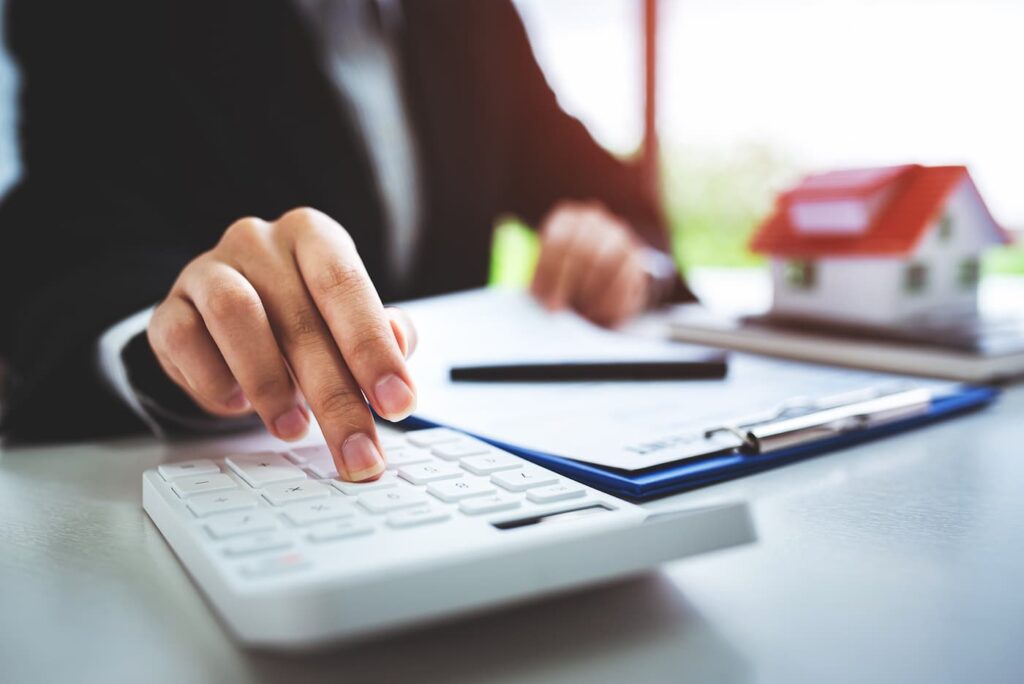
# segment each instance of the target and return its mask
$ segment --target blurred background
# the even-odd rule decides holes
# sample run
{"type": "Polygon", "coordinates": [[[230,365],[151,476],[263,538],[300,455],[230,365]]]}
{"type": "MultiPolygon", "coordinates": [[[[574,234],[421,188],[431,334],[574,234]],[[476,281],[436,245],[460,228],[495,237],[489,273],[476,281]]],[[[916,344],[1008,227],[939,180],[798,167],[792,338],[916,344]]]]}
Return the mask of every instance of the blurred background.
{"type": "MultiPolygon", "coordinates": [[[[1024,126],[1024,96],[1019,85],[1019,68],[1024,62],[1024,1],[1005,0],[660,0],[658,31],[658,118],[661,176],[678,261],[688,270],[713,267],[757,267],[761,260],[746,250],[746,241],[778,191],[808,171],[848,166],[914,162],[967,164],[996,218],[1019,237],[1024,230],[1024,126]]],[[[582,119],[602,145],[627,158],[638,154],[643,136],[644,69],[642,0],[516,0],[541,64],[565,108],[582,119]]],[[[497,283],[522,283],[529,274],[535,245],[532,234],[511,222],[500,227],[492,272],[497,283]]],[[[18,175],[13,96],[17,77],[5,55],[0,61],[0,196],[18,175]]],[[[985,262],[984,272],[1024,274],[1024,251],[1019,244],[994,251],[985,262]]]]}
{"type": "MultiPolygon", "coordinates": [[[[908,163],[966,164],[997,219],[1020,239],[1024,229],[1024,94],[1017,84],[1024,59],[1024,3],[1017,0],[660,0],[658,6],[658,122],[663,191],[671,222],[677,259],[687,269],[760,266],[762,260],[745,249],[748,237],[770,207],[775,194],[806,172],[834,168],[908,163]]],[[[624,157],[638,154],[643,134],[643,0],[516,0],[542,65],[565,108],[582,119],[602,144],[624,157]]],[[[507,225],[501,230],[494,277],[503,282],[518,282],[530,271],[531,236],[507,225]]],[[[984,264],[985,273],[1024,275],[1024,251],[1019,245],[993,251],[984,264]]]]}

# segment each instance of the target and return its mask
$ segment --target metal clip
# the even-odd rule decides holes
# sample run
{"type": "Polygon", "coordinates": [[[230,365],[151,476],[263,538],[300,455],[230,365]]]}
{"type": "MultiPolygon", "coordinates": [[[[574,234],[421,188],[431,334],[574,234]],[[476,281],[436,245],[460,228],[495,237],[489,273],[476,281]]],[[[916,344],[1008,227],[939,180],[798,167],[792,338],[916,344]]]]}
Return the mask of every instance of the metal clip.
{"type": "Polygon", "coordinates": [[[931,390],[920,388],[867,399],[787,418],[781,418],[739,426],[726,425],[709,430],[705,434],[706,438],[718,432],[726,432],[734,435],[744,443],[740,451],[749,454],[758,454],[812,442],[848,432],[865,429],[926,413],[931,405],[933,397],[931,390]]]}

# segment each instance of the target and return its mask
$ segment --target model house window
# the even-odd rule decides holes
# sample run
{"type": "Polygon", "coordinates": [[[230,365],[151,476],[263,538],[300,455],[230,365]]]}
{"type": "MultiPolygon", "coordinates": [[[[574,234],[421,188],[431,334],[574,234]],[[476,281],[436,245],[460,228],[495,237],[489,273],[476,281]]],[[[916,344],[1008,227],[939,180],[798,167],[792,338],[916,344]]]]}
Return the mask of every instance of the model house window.
{"type": "Polygon", "coordinates": [[[806,290],[812,289],[816,283],[816,264],[812,261],[805,261],[796,260],[786,262],[784,274],[786,282],[795,289],[806,290]]]}
{"type": "Polygon", "coordinates": [[[911,263],[906,265],[904,273],[904,288],[907,293],[918,293],[924,290],[926,286],[928,273],[927,268],[924,264],[916,263],[911,263]]]}
{"type": "Polygon", "coordinates": [[[980,275],[980,266],[977,257],[972,257],[963,260],[959,265],[958,274],[958,282],[961,288],[966,289],[972,289],[978,284],[980,275]]]}
{"type": "Polygon", "coordinates": [[[940,241],[944,242],[948,242],[952,236],[953,230],[953,221],[952,216],[948,213],[944,213],[939,221],[938,234],[940,241]]]}

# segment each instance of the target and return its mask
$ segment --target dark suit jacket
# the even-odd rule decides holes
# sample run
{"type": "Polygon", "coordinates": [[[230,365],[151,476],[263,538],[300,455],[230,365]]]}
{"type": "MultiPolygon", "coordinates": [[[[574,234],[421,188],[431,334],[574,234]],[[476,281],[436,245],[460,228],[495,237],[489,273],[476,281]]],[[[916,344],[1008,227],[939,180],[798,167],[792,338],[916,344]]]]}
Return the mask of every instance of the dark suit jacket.
{"type": "Polygon", "coordinates": [[[8,0],[7,41],[22,76],[20,131],[24,176],[0,208],[0,353],[11,359],[11,380],[6,399],[6,430],[17,438],[83,436],[140,428],[141,424],[102,385],[91,359],[97,337],[112,323],[163,298],[186,261],[212,246],[229,223],[247,214],[272,219],[293,206],[312,205],[337,219],[352,235],[383,298],[440,293],[484,284],[494,219],[508,212],[534,224],[559,198],[596,198],[629,219],[652,245],[668,247],[661,214],[639,171],[603,152],[578,121],[561,111],[533,56],[522,23],[508,0],[407,0],[399,36],[406,89],[421,165],[427,220],[410,292],[398,292],[387,277],[380,203],[362,144],[322,69],[318,48],[291,0],[8,0]]]}

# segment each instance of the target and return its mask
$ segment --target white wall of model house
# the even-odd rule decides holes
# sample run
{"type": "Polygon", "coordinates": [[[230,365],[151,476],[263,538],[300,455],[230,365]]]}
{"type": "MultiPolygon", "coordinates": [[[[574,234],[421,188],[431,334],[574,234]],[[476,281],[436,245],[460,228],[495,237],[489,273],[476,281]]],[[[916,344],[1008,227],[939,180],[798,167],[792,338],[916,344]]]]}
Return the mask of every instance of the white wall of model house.
{"type": "Polygon", "coordinates": [[[773,286],[773,313],[831,321],[875,325],[908,325],[916,319],[973,316],[977,310],[977,263],[983,251],[996,240],[997,229],[992,223],[972,182],[965,178],[955,190],[909,254],[894,256],[826,256],[805,260],[776,256],[771,259],[773,286]],[[798,272],[806,267],[813,273],[807,279],[793,278],[794,270],[798,272]],[[944,216],[949,229],[943,230],[944,216]]]}

